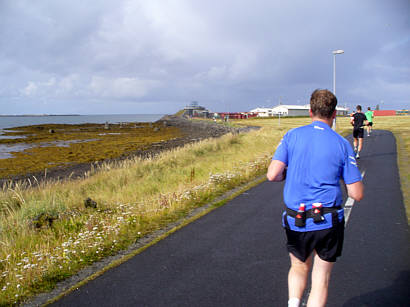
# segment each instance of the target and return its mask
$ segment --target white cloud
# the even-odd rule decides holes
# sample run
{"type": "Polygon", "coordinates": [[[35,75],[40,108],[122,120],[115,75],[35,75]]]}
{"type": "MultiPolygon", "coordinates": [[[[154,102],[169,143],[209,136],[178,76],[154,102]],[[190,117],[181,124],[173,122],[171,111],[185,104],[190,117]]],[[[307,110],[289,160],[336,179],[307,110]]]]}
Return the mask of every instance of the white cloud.
{"type": "Polygon", "coordinates": [[[56,82],[55,77],[51,77],[49,80],[42,82],[29,81],[27,85],[20,92],[24,95],[28,96],[43,95],[48,92],[52,89],[53,89],[56,84],[56,82]]]}
{"type": "Polygon", "coordinates": [[[38,87],[33,81],[29,81],[26,87],[21,90],[21,93],[27,96],[33,96],[37,91],[38,87]]]}

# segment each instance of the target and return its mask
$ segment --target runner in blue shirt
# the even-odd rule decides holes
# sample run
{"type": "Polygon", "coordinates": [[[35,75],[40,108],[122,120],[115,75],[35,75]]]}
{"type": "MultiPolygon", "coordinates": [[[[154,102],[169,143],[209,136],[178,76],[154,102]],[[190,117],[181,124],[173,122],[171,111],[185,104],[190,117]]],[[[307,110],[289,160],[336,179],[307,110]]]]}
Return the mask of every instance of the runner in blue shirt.
{"type": "Polygon", "coordinates": [[[312,119],[311,124],[288,131],[279,144],[268,170],[267,177],[270,181],[281,181],[286,179],[284,191],[284,199],[286,207],[282,220],[287,236],[287,246],[291,261],[291,266],[288,277],[289,295],[289,306],[299,306],[307,281],[308,273],[312,264],[312,254],[314,253],[314,262],[312,272],[312,286],[307,306],[324,306],[327,300],[328,284],[332,267],[337,257],[341,255],[344,233],[344,215],[342,207],[342,194],[340,188],[340,179],[344,180],[347,188],[348,195],[357,201],[361,200],[363,196],[363,188],[361,175],[357,166],[354,152],[349,143],[331,128],[336,112],[337,99],[329,90],[315,90],[312,94],[310,102],[310,115],[312,119]]]}

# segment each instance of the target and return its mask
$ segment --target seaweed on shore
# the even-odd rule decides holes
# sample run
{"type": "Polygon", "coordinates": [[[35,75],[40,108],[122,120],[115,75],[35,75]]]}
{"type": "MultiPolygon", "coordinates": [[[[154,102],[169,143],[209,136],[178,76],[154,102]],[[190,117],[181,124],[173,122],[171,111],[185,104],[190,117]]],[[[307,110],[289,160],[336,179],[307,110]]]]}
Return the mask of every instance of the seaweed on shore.
{"type": "Polygon", "coordinates": [[[182,136],[181,130],[177,127],[169,126],[157,121],[157,123],[151,123],[95,124],[70,125],[64,124],[51,124],[17,127],[5,132],[0,140],[0,145],[11,157],[0,159],[0,178],[12,178],[19,175],[40,172],[46,169],[65,168],[74,164],[87,163],[118,158],[139,150],[143,150],[154,143],[171,140],[182,136]],[[13,151],[6,151],[13,144],[13,151]]]}

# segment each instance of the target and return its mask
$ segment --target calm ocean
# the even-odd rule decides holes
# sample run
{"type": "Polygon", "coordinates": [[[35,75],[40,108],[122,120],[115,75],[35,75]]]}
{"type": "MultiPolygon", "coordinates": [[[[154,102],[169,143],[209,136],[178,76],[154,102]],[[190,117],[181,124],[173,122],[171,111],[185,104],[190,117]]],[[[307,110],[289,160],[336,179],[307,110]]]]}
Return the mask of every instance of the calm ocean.
{"type": "Polygon", "coordinates": [[[164,115],[158,114],[116,114],[112,115],[87,115],[53,116],[0,116],[0,129],[11,128],[21,126],[44,124],[72,124],[95,123],[104,123],[108,121],[109,123],[130,122],[154,122],[160,119],[164,115]]]}

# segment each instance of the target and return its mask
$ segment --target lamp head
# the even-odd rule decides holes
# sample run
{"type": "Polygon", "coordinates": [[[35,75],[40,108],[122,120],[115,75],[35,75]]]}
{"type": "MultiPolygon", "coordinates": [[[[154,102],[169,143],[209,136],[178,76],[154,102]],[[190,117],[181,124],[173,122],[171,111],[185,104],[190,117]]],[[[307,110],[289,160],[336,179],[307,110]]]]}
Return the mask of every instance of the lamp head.
{"type": "Polygon", "coordinates": [[[344,50],[337,50],[333,51],[333,54],[343,54],[344,52],[344,50]]]}

